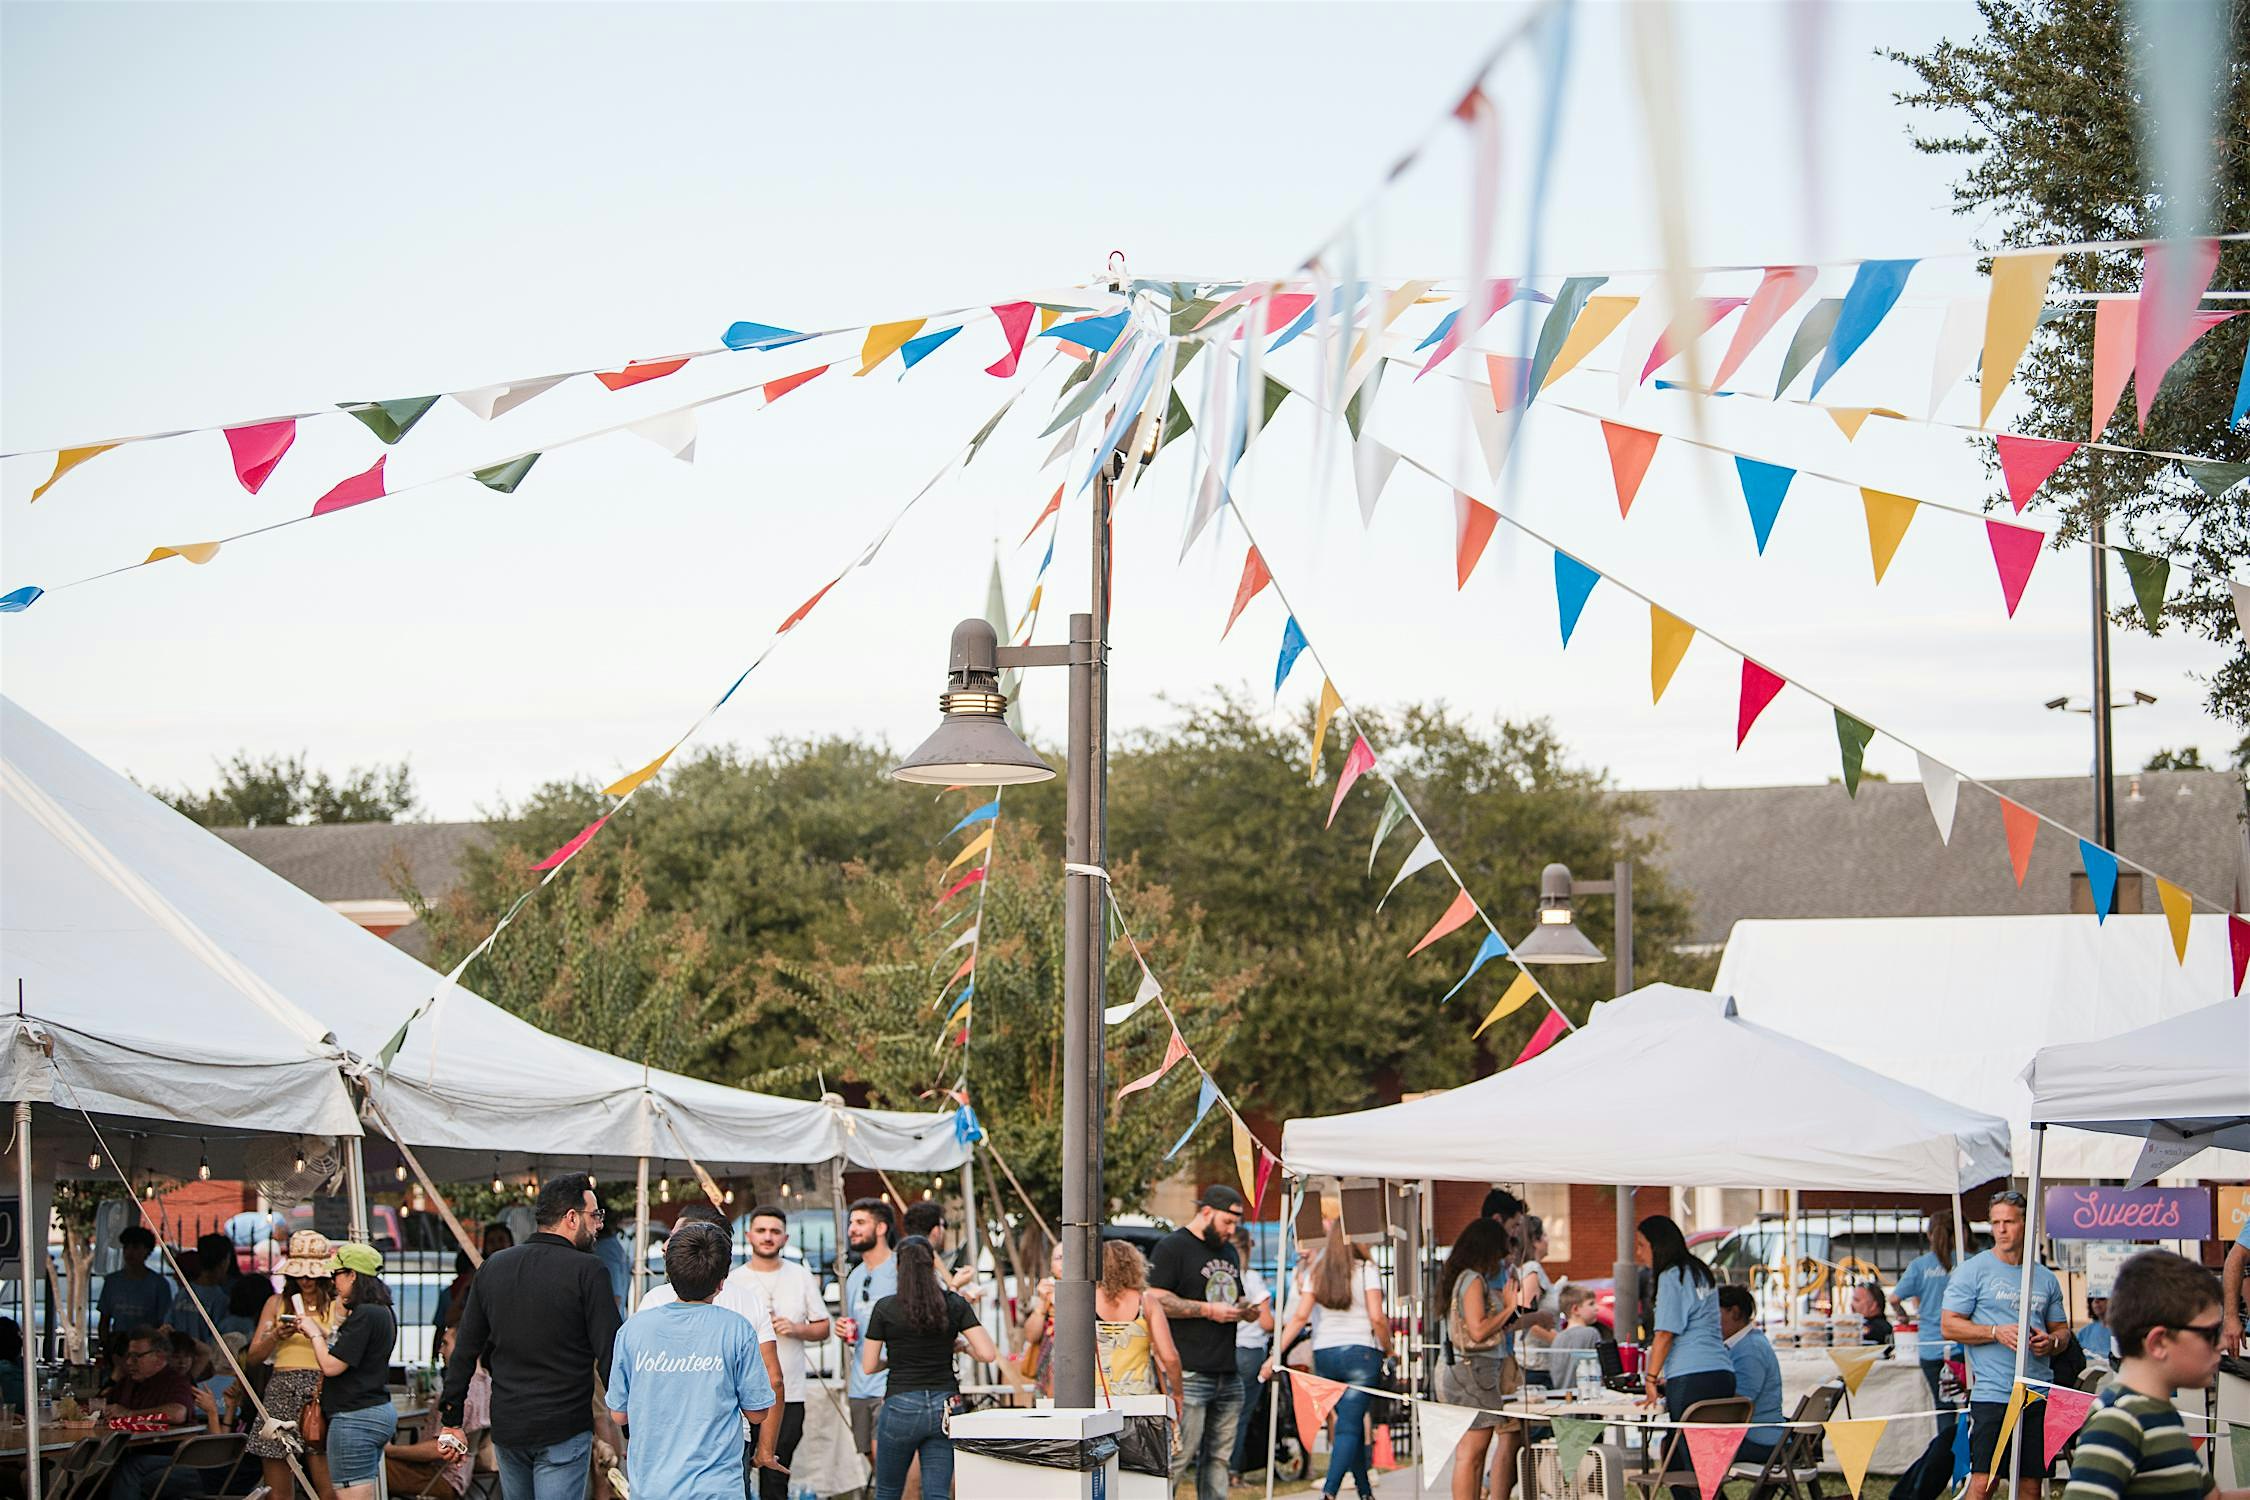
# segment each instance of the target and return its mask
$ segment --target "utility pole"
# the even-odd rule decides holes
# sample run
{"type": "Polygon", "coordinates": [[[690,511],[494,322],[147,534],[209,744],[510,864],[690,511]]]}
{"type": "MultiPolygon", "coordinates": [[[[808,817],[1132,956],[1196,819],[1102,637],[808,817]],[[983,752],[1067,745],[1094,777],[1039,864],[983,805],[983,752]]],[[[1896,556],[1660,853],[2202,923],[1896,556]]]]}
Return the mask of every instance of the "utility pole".
{"type": "Polygon", "coordinates": [[[2094,823],[2096,838],[2101,847],[2114,852],[2117,848],[2106,554],[2106,498],[2103,485],[2103,454],[2098,448],[2089,452],[2089,478],[2092,640],[2092,679],[2091,716],[2093,729],[2094,823]]]}

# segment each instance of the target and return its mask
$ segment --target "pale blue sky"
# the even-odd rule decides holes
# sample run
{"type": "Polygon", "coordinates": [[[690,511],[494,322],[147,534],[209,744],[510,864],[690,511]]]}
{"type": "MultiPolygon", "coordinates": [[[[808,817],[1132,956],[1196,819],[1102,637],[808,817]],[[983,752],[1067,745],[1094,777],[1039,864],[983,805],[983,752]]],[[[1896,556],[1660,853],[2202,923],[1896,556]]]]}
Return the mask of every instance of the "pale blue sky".
{"type": "MultiPolygon", "coordinates": [[[[432,391],[709,345],[735,318],[819,328],[1017,297],[1087,277],[1115,246],[1144,274],[1284,275],[1453,96],[1466,63],[1520,11],[1515,6],[8,5],[0,8],[0,442],[10,449],[432,391]]],[[[233,749],[305,750],[323,766],[410,757],[433,816],[464,816],[558,776],[613,776],[659,752],[1000,399],[975,329],[909,377],[820,381],[769,414],[716,408],[691,469],[624,434],[551,457],[512,499],[460,482],[62,594],[0,625],[0,686],[101,756],[148,781],[202,780],[233,749]]],[[[1764,559],[1754,555],[1729,469],[1667,447],[1625,523],[1591,422],[1541,410],[1527,427],[1514,506],[1585,556],[1979,776],[2084,771],[2086,722],[2038,706],[2086,684],[2085,554],[2046,554],[2016,620],[2004,618],[1980,526],[1926,512],[1876,591],[1855,494],[1801,480],[1764,559]]],[[[1544,550],[1500,540],[1466,593],[1454,593],[1446,492],[1401,476],[1365,535],[1343,480],[1324,500],[1306,413],[1287,411],[1252,462],[1240,501],[1347,697],[1443,696],[1476,713],[1548,714],[1577,753],[1633,786],[1820,781],[1836,769],[1827,709],[1786,693],[1736,753],[1734,658],[1699,643],[1659,709],[1648,706],[1645,610],[1601,589],[1564,655],[1544,550]]],[[[1883,44],[1917,48],[1977,25],[1969,4],[1832,4],[1811,123],[1800,117],[1780,5],[1678,5],[1695,259],[1714,264],[1963,252],[1980,227],[1948,212],[1947,167],[1912,153],[1883,44]],[[1817,240],[1805,212],[1797,142],[1816,128],[1831,220],[1817,240]]],[[[1019,606],[1036,552],[1011,549],[1052,488],[1030,411],[826,602],[706,732],[737,740],[859,729],[909,744],[928,727],[950,622],[979,607],[995,535],[1019,606]]],[[[108,453],[27,508],[47,458],[11,459],[0,473],[0,586],[47,584],[294,513],[380,450],[342,416],[311,424],[260,497],[239,490],[216,434],[108,453]]],[[[1114,720],[1121,730],[1162,720],[1158,695],[1268,681],[1282,613],[1269,597],[1217,644],[1242,553],[1236,529],[1176,562],[1191,444],[1170,449],[1121,521],[1114,720]]],[[[1647,267],[1661,258],[1621,8],[1582,4],[1547,242],[1553,271],[1647,267]]],[[[390,454],[393,486],[808,363],[798,350],[733,357],[627,394],[576,381],[489,428],[448,402],[390,454]]],[[[1747,451],[1974,506],[1987,482],[1956,436],[1873,425],[1854,446],[1802,408],[1718,404],[1712,431],[1747,451]]],[[[1382,209],[1379,267],[1392,276],[1464,271],[1466,154],[1447,131],[1382,209]]],[[[2118,720],[2123,765],[2162,744],[2230,742],[2198,707],[2214,647],[2118,634],[2117,683],[2163,700],[2118,720]]],[[[1924,266],[1892,320],[1827,394],[1921,411],[1943,301],[1974,286],[1965,260],[1924,266]]],[[[1508,150],[1506,247],[1517,243],[1537,93],[1515,67],[1496,78],[1508,150]]],[[[1442,468],[1460,444],[1429,412],[1401,407],[1391,432],[1442,468]]],[[[1084,568],[1057,563],[1047,634],[1084,598],[1084,568]]],[[[1033,730],[1058,735],[1062,684],[1032,679],[1033,730]]],[[[1588,372],[1556,394],[1612,410],[1614,378],[1588,372]]],[[[1680,430],[1673,398],[1640,390],[1627,413],[1680,430]]],[[[1879,741],[1870,766],[1911,776],[1912,758],[1879,741]]]]}

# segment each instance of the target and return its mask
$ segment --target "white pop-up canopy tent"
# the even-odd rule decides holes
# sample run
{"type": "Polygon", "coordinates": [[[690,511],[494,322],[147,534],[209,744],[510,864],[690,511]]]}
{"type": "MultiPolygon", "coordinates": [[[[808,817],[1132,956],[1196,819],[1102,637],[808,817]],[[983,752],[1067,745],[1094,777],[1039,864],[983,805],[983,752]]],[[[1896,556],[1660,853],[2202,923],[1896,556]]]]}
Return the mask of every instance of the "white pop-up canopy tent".
{"type": "Polygon", "coordinates": [[[2008,1133],[2000,1118],[1967,1109],[1749,1021],[1724,996],[1657,983],[1596,1007],[1585,1026],[1526,1063],[1434,1096],[1383,1108],[1286,1122],[1281,1155],[1292,1173],[1488,1181],[1658,1183],[1680,1186],[1813,1188],[1954,1193],[2007,1172],[2008,1133]]]}
{"type": "Polygon", "coordinates": [[[2064,1126],[2173,1146],[2171,1170],[2189,1170],[2196,1159],[2177,1153],[2193,1149],[2250,1151],[2250,999],[2236,997],[2102,1040],[2041,1048],[2022,1075],[2032,1093],[2030,1121],[2042,1135],[2049,1126],[2064,1126]]]}

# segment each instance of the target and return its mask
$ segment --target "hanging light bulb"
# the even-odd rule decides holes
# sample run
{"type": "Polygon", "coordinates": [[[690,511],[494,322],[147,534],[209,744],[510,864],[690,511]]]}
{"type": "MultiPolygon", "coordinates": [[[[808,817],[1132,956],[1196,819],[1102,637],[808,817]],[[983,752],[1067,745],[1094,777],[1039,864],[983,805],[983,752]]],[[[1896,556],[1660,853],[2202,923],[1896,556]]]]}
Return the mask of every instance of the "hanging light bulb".
{"type": "Polygon", "coordinates": [[[491,1186],[493,1193],[497,1195],[505,1191],[503,1180],[496,1170],[491,1186]]]}
{"type": "Polygon", "coordinates": [[[409,1174],[407,1166],[402,1162],[395,1167],[396,1180],[402,1183],[406,1182],[409,1174]]]}
{"type": "Polygon", "coordinates": [[[724,1190],[723,1195],[723,1204],[730,1206],[735,1202],[735,1192],[733,1188],[729,1187],[724,1190]]]}
{"type": "Polygon", "coordinates": [[[306,1168],[306,1160],[301,1150],[295,1155],[293,1169],[295,1173],[303,1173],[306,1168]]]}
{"type": "Polygon", "coordinates": [[[598,1189],[598,1180],[592,1173],[588,1173],[588,1187],[591,1189],[598,1189]]]}
{"type": "Polygon", "coordinates": [[[660,1177],[659,1184],[660,1201],[668,1203],[671,1199],[671,1190],[668,1175],[660,1177]]]}
{"type": "Polygon", "coordinates": [[[102,1158],[98,1152],[91,1152],[87,1159],[88,1171],[99,1171],[102,1164],[102,1158]]]}
{"type": "Polygon", "coordinates": [[[932,1190],[926,1187],[921,1194],[922,1201],[930,1201],[933,1196],[932,1190]]]}
{"type": "Polygon", "coordinates": [[[791,1195],[791,1186],[785,1179],[780,1186],[780,1196],[783,1200],[787,1200],[791,1195]]]}

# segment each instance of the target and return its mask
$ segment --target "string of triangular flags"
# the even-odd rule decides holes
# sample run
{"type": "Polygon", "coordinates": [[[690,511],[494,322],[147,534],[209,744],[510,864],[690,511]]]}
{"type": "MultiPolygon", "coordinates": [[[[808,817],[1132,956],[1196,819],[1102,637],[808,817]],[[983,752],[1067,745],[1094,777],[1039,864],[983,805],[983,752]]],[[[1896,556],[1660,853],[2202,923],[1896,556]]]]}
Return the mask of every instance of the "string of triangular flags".
{"type": "Polygon", "coordinates": [[[407,1016],[381,1050],[380,1063],[386,1069],[405,1041],[410,1028],[456,986],[471,963],[490,949],[525,906],[560,875],[641,790],[659,775],[671,757],[706,725],[779,646],[848,575],[873,563],[897,525],[958,465],[963,467],[1031,385],[1028,381],[1012,392],[973,438],[955,450],[854,555],[854,559],[785,618],[753,659],[666,749],[638,769],[604,786],[602,795],[616,799],[599,817],[532,866],[541,880],[520,895],[480,941],[461,957],[422,1004],[407,1016]]]}
{"type": "Polygon", "coordinates": [[[939,877],[948,884],[931,909],[940,909],[957,895],[972,888],[975,895],[968,926],[941,952],[940,961],[965,947],[968,951],[952,974],[943,983],[930,1009],[946,1008],[932,1051],[943,1050],[950,1034],[954,1045],[966,1046],[969,1036],[985,915],[985,900],[994,853],[1003,788],[991,787],[989,799],[969,809],[943,837],[969,834],[939,877]],[[956,880],[952,872],[973,860],[977,862],[956,880]],[[967,980],[957,995],[951,993],[953,985],[967,980]]]}

